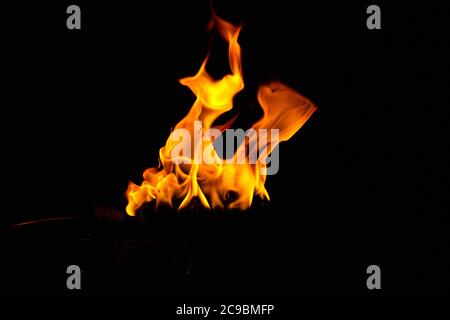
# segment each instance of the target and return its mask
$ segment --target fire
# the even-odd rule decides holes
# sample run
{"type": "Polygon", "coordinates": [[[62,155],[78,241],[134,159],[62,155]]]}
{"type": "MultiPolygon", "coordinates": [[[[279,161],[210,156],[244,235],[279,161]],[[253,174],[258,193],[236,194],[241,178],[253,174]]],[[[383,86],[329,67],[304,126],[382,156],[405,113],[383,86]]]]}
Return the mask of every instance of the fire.
{"type": "Polygon", "coordinates": [[[221,36],[228,44],[228,56],[231,72],[219,80],[214,80],[206,70],[208,55],[204,60],[197,74],[180,80],[181,84],[188,87],[195,95],[196,99],[187,115],[178,123],[159,152],[160,167],[146,169],[143,175],[144,180],[140,186],[130,182],[126,194],[128,201],[126,212],[133,217],[143,204],[156,201],[156,208],[162,206],[183,209],[195,198],[207,209],[236,209],[243,210],[250,207],[254,196],[269,200],[269,196],[265,186],[267,171],[267,158],[280,141],[286,141],[296,133],[317,109],[314,104],[294,90],[279,82],[273,82],[259,87],[257,97],[263,112],[263,117],[252,126],[254,134],[240,144],[231,159],[221,159],[213,143],[225,129],[229,128],[232,121],[221,126],[214,126],[214,121],[222,114],[232,109],[234,96],[244,88],[241,60],[241,48],[237,40],[242,27],[237,27],[213,14],[211,26],[215,26],[221,36]],[[237,160],[248,160],[252,150],[257,154],[257,162],[237,160]],[[277,135],[269,137],[266,133],[277,128],[277,135]],[[179,136],[179,132],[191,133],[190,138],[179,136]]]}

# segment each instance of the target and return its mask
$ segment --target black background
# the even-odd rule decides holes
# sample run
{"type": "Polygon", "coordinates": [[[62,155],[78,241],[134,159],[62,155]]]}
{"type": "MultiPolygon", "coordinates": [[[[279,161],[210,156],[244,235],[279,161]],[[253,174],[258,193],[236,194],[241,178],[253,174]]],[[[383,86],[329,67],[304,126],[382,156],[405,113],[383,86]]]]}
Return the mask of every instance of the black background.
{"type": "MultiPolygon", "coordinates": [[[[10,286],[1,293],[7,298],[13,289],[17,297],[28,292],[32,296],[98,297],[141,298],[232,298],[277,299],[323,298],[448,298],[450,285],[448,196],[449,186],[449,149],[448,140],[449,36],[447,31],[450,5],[436,2],[390,4],[378,2],[382,11],[382,30],[367,30],[365,9],[371,2],[349,3],[316,1],[272,2],[213,1],[218,15],[244,27],[239,40],[242,48],[245,88],[236,98],[236,105],[249,123],[257,109],[255,105],[258,83],[273,79],[281,80],[311,99],[320,109],[292,139],[280,146],[280,172],[266,180],[271,202],[231,218],[216,212],[207,217],[173,215],[150,226],[146,235],[192,243],[201,261],[207,261],[194,278],[168,284],[160,295],[147,286],[165,287],[154,279],[138,280],[146,270],[129,268],[137,274],[115,286],[108,281],[119,281],[114,271],[82,269],[88,280],[86,290],[75,294],[65,292],[65,262],[83,258],[72,258],[58,232],[52,240],[52,248],[64,256],[63,260],[30,248],[32,240],[3,240],[3,245],[30,264],[17,269],[16,260],[8,260],[10,286]],[[378,264],[382,271],[382,291],[368,291],[365,285],[367,265],[378,264]],[[27,266],[45,272],[30,282],[27,266]]],[[[210,15],[207,1],[154,3],[78,1],[82,11],[82,30],[67,30],[65,9],[70,3],[24,3],[2,6],[2,142],[2,225],[49,217],[75,216],[90,219],[99,205],[124,210],[123,194],[129,181],[139,182],[143,169],[156,165],[158,152],[173,127],[188,111],[195,97],[176,80],[196,73],[206,53],[211,35],[205,31],[210,15]]],[[[228,72],[226,45],[216,36],[208,70],[218,77],[228,72]]],[[[46,231],[37,227],[33,239],[41,239],[46,231]]],[[[170,277],[171,272],[161,267],[161,277],[170,277]]],[[[156,255],[144,258],[151,265],[156,255]]]]}

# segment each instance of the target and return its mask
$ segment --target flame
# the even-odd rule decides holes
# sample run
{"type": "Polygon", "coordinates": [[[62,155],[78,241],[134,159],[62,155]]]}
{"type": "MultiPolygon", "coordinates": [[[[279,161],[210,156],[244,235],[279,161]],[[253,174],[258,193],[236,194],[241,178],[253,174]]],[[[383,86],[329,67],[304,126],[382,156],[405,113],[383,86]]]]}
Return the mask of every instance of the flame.
{"type": "Polygon", "coordinates": [[[314,104],[294,90],[279,82],[273,82],[259,87],[257,97],[263,112],[263,117],[252,126],[256,133],[238,147],[232,159],[222,159],[217,153],[213,144],[223,130],[229,127],[234,119],[219,127],[213,127],[214,121],[222,114],[232,109],[234,96],[244,88],[241,60],[241,48],[238,42],[238,37],[241,29],[213,14],[211,26],[215,26],[221,36],[228,44],[228,56],[231,72],[219,80],[214,80],[206,70],[208,55],[204,60],[197,74],[180,80],[181,84],[188,87],[195,95],[196,99],[187,115],[178,123],[159,152],[160,164],[159,168],[148,168],[143,175],[144,180],[140,186],[130,182],[126,194],[128,201],[126,209],[127,214],[133,216],[144,203],[156,201],[156,208],[163,206],[176,207],[180,210],[189,205],[194,198],[198,199],[201,205],[208,209],[238,209],[243,210],[250,207],[254,196],[269,200],[269,196],[265,187],[266,173],[266,161],[258,161],[254,163],[238,163],[238,157],[247,158],[246,150],[258,148],[258,160],[264,160],[274,149],[280,141],[285,141],[294,135],[317,109],[314,104]],[[177,133],[177,129],[185,130],[193,136],[201,136],[211,129],[216,129],[210,139],[189,139],[185,142],[177,133]],[[173,156],[175,148],[182,148],[186,144],[192,146],[193,153],[173,156]],[[279,129],[278,139],[274,139],[259,129],[279,129]],[[196,125],[199,120],[202,124],[201,128],[196,125]],[[255,144],[256,140],[264,143],[255,144]]]}

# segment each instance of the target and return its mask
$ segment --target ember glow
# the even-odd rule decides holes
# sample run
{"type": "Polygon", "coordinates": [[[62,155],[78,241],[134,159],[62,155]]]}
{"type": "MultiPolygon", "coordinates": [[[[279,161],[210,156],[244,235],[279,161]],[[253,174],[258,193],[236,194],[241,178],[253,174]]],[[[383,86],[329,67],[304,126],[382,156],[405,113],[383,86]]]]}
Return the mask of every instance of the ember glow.
{"type": "Polygon", "coordinates": [[[241,60],[241,50],[238,40],[241,27],[237,27],[213,14],[211,26],[215,26],[221,36],[228,44],[228,56],[231,72],[219,80],[214,80],[206,70],[208,55],[204,60],[197,74],[180,80],[181,84],[190,88],[196,99],[187,115],[177,124],[159,153],[160,166],[145,170],[143,176],[144,180],[140,186],[130,182],[126,194],[128,201],[126,212],[132,217],[143,204],[155,201],[155,208],[166,206],[180,210],[187,207],[195,198],[205,208],[222,210],[233,209],[244,210],[250,207],[254,196],[269,200],[269,196],[264,184],[268,171],[266,160],[280,141],[286,141],[296,133],[317,109],[313,103],[289,87],[279,82],[274,82],[260,86],[257,95],[258,101],[263,111],[263,117],[252,126],[254,134],[238,146],[232,159],[221,159],[213,143],[223,131],[231,126],[231,121],[224,125],[214,126],[215,120],[224,113],[232,109],[234,96],[244,88],[241,60]],[[249,160],[249,155],[257,154],[257,161],[239,161],[243,158],[249,160]],[[189,139],[183,138],[180,132],[190,132],[189,139]],[[276,128],[277,135],[268,134],[276,128]],[[188,153],[182,151],[188,148],[193,150],[188,153]],[[193,138],[200,135],[200,139],[193,138]]]}

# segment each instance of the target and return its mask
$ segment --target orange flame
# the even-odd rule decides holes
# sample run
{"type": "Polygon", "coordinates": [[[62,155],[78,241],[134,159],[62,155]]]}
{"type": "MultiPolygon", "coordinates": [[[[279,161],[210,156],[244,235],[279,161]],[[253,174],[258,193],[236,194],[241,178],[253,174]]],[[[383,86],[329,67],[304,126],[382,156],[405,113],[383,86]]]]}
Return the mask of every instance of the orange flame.
{"type": "Polygon", "coordinates": [[[279,129],[279,135],[277,140],[269,138],[260,130],[237,148],[233,158],[224,160],[216,152],[213,142],[231,123],[222,126],[221,130],[211,131],[214,122],[219,116],[233,108],[233,97],[244,88],[241,61],[241,50],[238,39],[241,28],[235,26],[213,14],[213,22],[222,38],[229,44],[228,58],[232,72],[219,80],[215,80],[206,72],[207,56],[195,76],[181,79],[180,83],[188,87],[195,94],[196,99],[188,114],[178,123],[159,153],[160,163],[159,168],[148,168],[143,175],[144,180],[140,186],[130,182],[126,194],[128,201],[126,212],[133,217],[144,203],[156,201],[156,208],[163,205],[180,209],[184,208],[196,197],[203,207],[217,209],[238,209],[243,210],[250,207],[254,196],[269,200],[269,195],[264,185],[266,178],[266,163],[262,161],[241,163],[235,160],[240,157],[247,157],[246,153],[249,148],[258,149],[258,160],[262,160],[269,155],[280,141],[286,141],[298,131],[314,112],[318,108],[306,98],[284,84],[276,82],[261,86],[258,90],[258,100],[264,114],[262,118],[252,126],[252,129],[279,129]],[[193,154],[175,153],[179,149],[183,149],[186,145],[193,146],[193,154]],[[177,134],[177,129],[190,133],[191,139],[185,139],[177,134]],[[200,128],[195,125],[199,120],[203,124],[200,128]],[[203,138],[194,140],[195,134],[203,138]],[[256,139],[260,142],[256,147],[256,139]],[[230,197],[231,192],[235,197],[230,197]]]}

